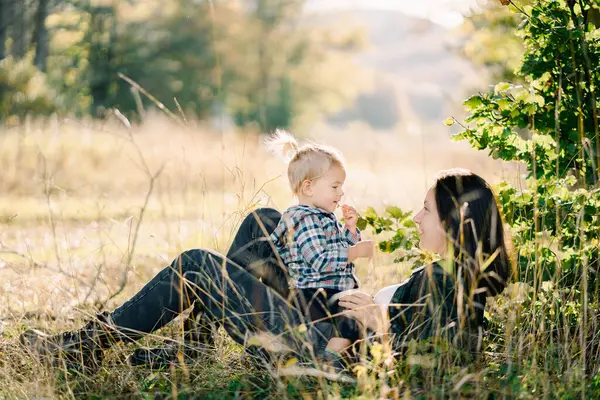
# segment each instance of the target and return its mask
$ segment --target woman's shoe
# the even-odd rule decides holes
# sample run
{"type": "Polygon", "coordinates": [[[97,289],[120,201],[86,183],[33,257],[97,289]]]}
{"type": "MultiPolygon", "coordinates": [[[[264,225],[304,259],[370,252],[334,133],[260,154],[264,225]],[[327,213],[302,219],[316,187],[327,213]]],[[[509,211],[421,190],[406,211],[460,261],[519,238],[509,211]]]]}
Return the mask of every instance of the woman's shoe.
{"type": "Polygon", "coordinates": [[[134,366],[146,366],[152,368],[162,368],[183,363],[191,363],[214,350],[215,337],[216,333],[216,325],[208,321],[206,316],[200,311],[200,307],[196,306],[194,310],[184,322],[184,331],[183,344],[178,342],[171,342],[159,347],[152,348],[144,347],[136,349],[127,359],[128,364],[134,366]]]}
{"type": "Polygon", "coordinates": [[[215,349],[201,343],[191,343],[184,340],[183,344],[175,342],[165,344],[164,346],[152,348],[144,347],[136,349],[127,359],[128,364],[132,366],[146,366],[153,369],[161,369],[173,365],[190,364],[214,350],[215,349]]]}
{"type": "Polygon", "coordinates": [[[50,335],[35,329],[31,329],[22,333],[19,339],[20,343],[29,353],[38,357],[44,362],[56,368],[62,367],[68,370],[80,372],[91,373],[95,371],[101,366],[103,358],[103,351],[117,341],[109,328],[109,314],[105,312],[97,315],[96,319],[90,321],[81,329],[74,331],[66,332],[56,335],[50,335]]]}

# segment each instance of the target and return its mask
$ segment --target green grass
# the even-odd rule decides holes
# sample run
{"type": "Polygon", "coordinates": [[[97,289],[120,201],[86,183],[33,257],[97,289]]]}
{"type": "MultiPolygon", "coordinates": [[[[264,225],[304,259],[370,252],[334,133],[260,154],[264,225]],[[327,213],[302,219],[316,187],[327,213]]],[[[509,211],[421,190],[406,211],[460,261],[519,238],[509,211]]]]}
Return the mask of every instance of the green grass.
{"type": "MultiPolygon", "coordinates": [[[[105,306],[109,311],[130,297],[181,251],[204,246],[224,253],[241,219],[254,207],[268,205],[283,209],[293,202],[285,181],[285,165],[261,149],[259,137],[238,133],[219,134],[198,129],[181,129],[158,119],[133,128],[132,135],[118,125],[88,126],[83,121],[54,125],[42,122],[0,133],[0,332],[0,398],[251,398],[524,398],[593,398],[600,385],[594,371],[581,371],[575,345],[565,346],[547,339],[543,326],[532,326],[517,285],[487,308],[494,324],[484,339],[484,352],[472,361],[445,347],[434,346],[434,353],[415,347],[395,364],[390,364],[388,350],[381,348],[356,368],[356,384],[333,383],[322,377],[281,375],[285,368],[271,372],[257,369],[237,344],[220,331],[215,352],[191,365],[159,371],[128,367],[123,361],[136,345],[119,345],[109,351],[102,368],[95,376],[78,376],[44,366],[15,345],[19,333],[32,326],[52,333],[76,328],[118,289],[136,237],[125,290],[105,306]],[[158,170],[154,185],[145,206],[152,177],[158,170]]],[[[340,148],[348,163],[347,202],[361,209],[391,204],[410,209],[418,206],[435,171],[452,166],[470,167],[492,182],[515,175],[516,167],[495,162],[463,146],[443,142],[431,144],[413,138],[381,136],[351,131],[338,135],[326,132],[315,138],[340,148]]],[[[366,291],[402,281],[411,265],[395,264],[391,255],[377,254],[372,262],[359,263],[356,270],[366,291]]],[[[139,344],[148,344],[182,337],[177,321],[139,344]]]]}

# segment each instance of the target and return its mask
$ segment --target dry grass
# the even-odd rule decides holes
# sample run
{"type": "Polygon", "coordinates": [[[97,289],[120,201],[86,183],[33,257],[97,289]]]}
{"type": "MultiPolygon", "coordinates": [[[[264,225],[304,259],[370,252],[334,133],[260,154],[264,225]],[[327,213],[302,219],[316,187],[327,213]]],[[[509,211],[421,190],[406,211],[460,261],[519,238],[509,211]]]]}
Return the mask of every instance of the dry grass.
{"type": "MultiPolygon", "coordinates": [[[[153,385],[162,389],[182,382],[197,387],[228,386],[248,371],[239,348],[223,336],[214,362],[195,365],[193,374],[185,370],[155,374],[118,365],[127,347],[113,354],[115,362],[93,381],[80,381],[74,386],[30,361],[13,346],[15,337],[27,325],[57,331],[78,326],[94,308],[94,302],[102,302],[118,289],[130,252],[137,222],[150,186],[150,176],[158,173],[140,228],[125,290],[107,305],[110,310],[133,294],[178,253],[188,248],[209,247],[224,253],[238,224],[251,208],[268,205],[282,210],[293,202],[284,178],[285,164],[261,148],[260,137],[250,134],[210,132],[201,128],[181,127],[158,116],[129,131],[116,120],[101,125],[79,121],[40,121],[0,132],[0,299],[0,329],[3,333],[0,351],[0,397],[71,397],[83,393],[104,393],[114,396],[152,391],[153,385]]],[[[338,147],[345,155],[348,165],[346,201],[360,209],[392,204],[407,208],[417,208],[436,170],[451,167],[468,167],[493,182],[515,175],[515,168],[494,161],[462,144],[453,143],[443,134],[423,138],[405,137],[395,134],[374,134],[356,127],[340,132],[329,132],[325,129],[310,138],[338,147]]],[[[378,255],[372,263],[358,265],[358,274],[368,291],[397,281],[406,274],[405,266],[392,264],[388,256],[378,255]]]]}

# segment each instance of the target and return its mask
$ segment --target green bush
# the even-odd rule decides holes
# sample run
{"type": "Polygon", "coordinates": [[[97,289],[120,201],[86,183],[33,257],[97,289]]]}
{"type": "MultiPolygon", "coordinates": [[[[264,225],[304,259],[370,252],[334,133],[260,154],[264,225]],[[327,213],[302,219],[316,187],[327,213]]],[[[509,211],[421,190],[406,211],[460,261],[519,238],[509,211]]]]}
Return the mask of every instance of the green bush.
{"type": "Polygon", "coordinates": [[[600,164],[600,139],[598,132],[597,88],[600,82],[597,66],[600,61],[600,30],[588,22],[590,13],[597,10],[598,3],[582,8],[574,2],[543,1],[522,10],[528,15],[522,28],[526,49],[518,75],[527,85],[497,84],[492,92],[471,97],[464,103],[471,114],[455,140],[466,140],[475,148],[488,150],[493,157],[509,161],[519,161],[527,164],[528,176],[525,189],[519,190],[503,183],[498,189],[501,204],[508,222],[512,226],[518,257],[519,281],[538,284],[544,281],[553,281],[560,287],[586,286],[582,291],[590,291],[593,299],[597,299],[598,248],[600,204],[600,195],[597,190],[600,164]]]}
{"type": "MultiPolygon", "coordinates": [[[[597,90],[600,85],[600,30],[593,24],[600,9],[599,0],[587,2],[544,0],[525,7],[516,6],[511,10],[524,14],[525,20],[519,29],[524,39],[525,50],[519,68],[515,73],[520,85],[501,82],[488,92],[472,96],[464,102],[469,114],[464,124],[452,118],[445,121],[448,126],[457,123],[463,128],[453,139],[467,141],[473,148],[488,151],[493,158],[524,163],[527,169],[524,186],[517,188],[505,182],[496,187],[499,202],[514,240],[517,272],[513,279],[521,283],[514,285],[488,307],[488,331],[484,338],[486,369],[480,377],[504,394],[535,393],[537,397],[575,398],[581,390],[597,396],[598,376],[588,381],[599,361],[598,308],[600,297],[599,261],[600,213],[600,138],[598,124],[597,90]]],[[[416,244],[409,214],[397,209],[379,217],[372,209],[363,214],[362,225],[371,227],[377,233],[388,232],[379,247],[385,252],[416,244]]],[[[413,249],[406,253],[419,260],[413,249]]]]}
{"type": "Polygon", "coordinates": [[[11,123],[13,119],[19,119],[24,117],[29,114],[42,115],[48,115],[57,111],[58,107],[57,98],[55,92],[48,86],[45,75],[34,66],[31,59],[27,58],[19,60],[15,60],[11,56],[0,61],[0,119],[5,122],[11,123]]]}

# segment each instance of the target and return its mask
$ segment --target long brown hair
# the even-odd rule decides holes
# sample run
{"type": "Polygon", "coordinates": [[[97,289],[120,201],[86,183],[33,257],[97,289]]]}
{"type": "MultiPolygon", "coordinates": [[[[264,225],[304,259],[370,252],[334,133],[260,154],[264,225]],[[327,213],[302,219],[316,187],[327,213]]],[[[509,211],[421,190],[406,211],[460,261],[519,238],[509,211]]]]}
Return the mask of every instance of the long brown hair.
{"type": "Polygon", "coordinates": [[[457,278],[462,279],[466,287],[483,292],[488,296],[494,296],[502,292],[506,286],[512,270],[512,263],[509,251],[510,240],[505,237],[503,221],[493,190],[483,178],[467,170],[455,169],[439,172],[434,187],[435,199],[440,220],[448,235],[449,245],[453,250],[453,260],[457,278]]]}

